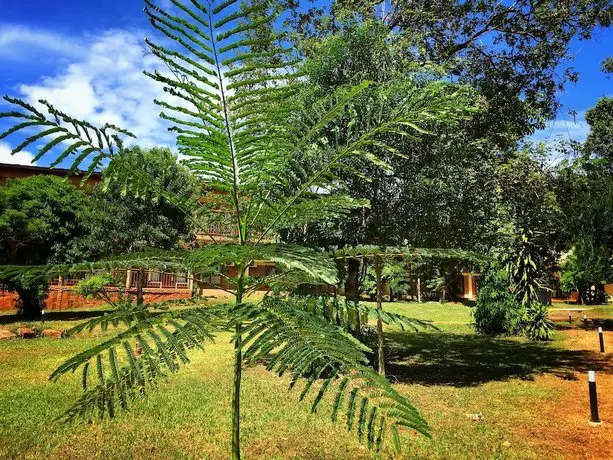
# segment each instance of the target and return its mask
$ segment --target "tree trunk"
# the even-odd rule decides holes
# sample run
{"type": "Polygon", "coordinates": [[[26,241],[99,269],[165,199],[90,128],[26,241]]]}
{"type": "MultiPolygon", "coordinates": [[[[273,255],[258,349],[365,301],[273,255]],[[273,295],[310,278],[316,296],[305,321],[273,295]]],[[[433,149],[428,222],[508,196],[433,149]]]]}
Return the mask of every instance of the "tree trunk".
{"type": "Polygon", "coordinates": [[[445,303],[446,299],[446,286],[442,286],[440,290],[439,299],[439,303],[445,303]]]}
{"type": "MultiPolygon", "coordinates": [[[[232,404],[232,460],[240,460],[241,456],[240,441],[240,397],[242,373],[242,350],[241,352],[242,339],[240,335],[241,329],[241,325],[237,324],[236,329],[237,337],[234,342],[234,374],[231,406],[232,404]]],[[[237,266],[238,273],[236,291],[236,305],[242,303],[243,293],[243,267],[237,266]]]]}
{"type": "MultiPolygon", "coordinates": [[[[241,338],[239,335],[234,343],[234,376],[232,396],[232,460],[240,460],[240,396],[242,372],[242,353],[240,349],[241,343],[241,338]]],[[[237,324],[236,329],[237,334],[240,333],[240,326],[237,324]]]]}
{"type": "MultiPolygon", "coordinates": [[[[360,260],[358,259],[351,258],[347,260],[347,277],[345,283],[345,298],[347,303],[353,303],[355,307],[359,300],[359,280],[360,260]]],[[[359,311],[356,308],[354,312],[355,320],[355,324],[349,326],[354,328],[354,332],[359,333],[361,328],[361,324],[359,311]]],[[[348,314],[349,312],[349,305],[348,307],[348,314]]]]}
{"type": "MultiPolygon", "coordinates": [[[[377,323],[378,347],[378,370],[381,375],[385,375],[385,363],[384,346],[383,327],[381,318],[378,316],[377,323]]],[[[380,257],[376,256],[375,259],[374,266],[376,277],[376,286],[377,308],[378,310],[382,310],[382,279],[381,275],[382,269],[382,261],[380,257]]]]}
{"type": "Polygon", "coordinates": [[[420,304],[422,301],[421,282],[421,281],[419,277],[417,279],[417,300],[420,304]]]}
{"type": "Polygon", "coordinates": [[[349,258],[351,259],[347,259],[347,276],[345,284],[345,296],[348,301],[359,302],[359,277],[360,263],[359,259],[349,258]]]}
{"type": "Polygon", "coordinates": [[[144,278],[145,274],[145,270],[141,268],[139,271],[139,275],[137,284],[136,303],[138,306],[143,305],[144,301],[143,292],[144,278]]]}
{"type": "Polygon", "coordinates": [[[41,311],[44,306],[44,300],[41,296],[45,296],[46,290],[42,289],[35,285],[36,286],[25,288],[19,286],[15,287],[15,290],[19,296],[20,300],[19,314],[24,318],[22,319],[31,320],[38,319],[41,315],[41,311]]]}

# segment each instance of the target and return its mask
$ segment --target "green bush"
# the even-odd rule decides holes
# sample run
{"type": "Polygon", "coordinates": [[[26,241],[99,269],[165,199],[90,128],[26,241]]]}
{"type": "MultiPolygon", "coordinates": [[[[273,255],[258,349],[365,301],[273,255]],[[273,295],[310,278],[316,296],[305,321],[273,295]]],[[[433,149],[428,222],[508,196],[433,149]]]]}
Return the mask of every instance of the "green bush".
{"type": "Polygon", "coordinates": [[[551,339],[555,328],[553,323],[548,317],[548,306],[535,302],[525,308],[513,293],[510,283],[508,272],[497,263],[493,261],[484,272],[480,285],[475,308],[473,312],[474,322],[473,326],[478,333],[492,335],[524,335],[531,340],[537,340],[542,341],[551,339]]]}
{"type": "Polygon", "coordinates": [[[518,335],[522,333],[526,312],[511,292],[507,272],[496,263],[492,263],[484,272],[480,284],[475,307],[473,312],[474,322],[473,326],[478,333],[492,335],[518,335]]]}
{"type": "Polygon", "coordinates": [[[545,304],[535,303],[528,308],[524,330],[524,334],[531,340],[545,341],[551,339],[553,335],[555,327],[553,322],[548,317],[548,308],[545,304]]]}
{"type": "Polygon", "coordinates": [[[110,273],[97,273],[79,282],[76,289],[78,294],[86,298],[102,300],[109,305],[115,308],[126,307],[130,307],[132,303],[132,297],[124,292],[122,280],[115,279],[110,273]]]}

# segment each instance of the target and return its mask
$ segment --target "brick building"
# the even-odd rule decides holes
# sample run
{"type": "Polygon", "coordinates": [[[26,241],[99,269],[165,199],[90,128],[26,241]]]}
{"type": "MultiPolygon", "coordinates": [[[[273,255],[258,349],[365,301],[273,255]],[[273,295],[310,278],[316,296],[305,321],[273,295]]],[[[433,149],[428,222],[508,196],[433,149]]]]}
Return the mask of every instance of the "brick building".
{"type": "MultiPolygon", "coordinates": [[[[24,165],[0,163],[0,185],[5,184],[7,180],[29,177],[35,175],[52,175],[64,178],[67,177],[76,187],[80,187],[83,177],[83,172],[78,172],[72,176],[67,176],[69,171],[68,169],[56,168],[52,169],[48,167],[44,167],[32,165],[24,165]]],[[[91,186],[100,182],[102,178],[101,172],[93,172],[88,178],[85,183],[86,186],[91,186]]]]}
{"type": "MultiPolygon", "coordinates": [[[[169,273],[157,271],[131,269],[113,273],[114,277],[122,281],[122,290],[131,295],[136,295],[139,277],[143,275],[142,291],[145,302],[149,302],[189,297],[195,293],[204,293],[210,290],[217,290],[221,287],[228,288],[227,281],[220,276],[211,276],[204,279],[194,279],[189,273],[169,273]]],[[[60,278],[52,280],[46,302],[46,309],[59,310],[80,307],[88,307],[101,304],[99,300],[86,299],[78,295],[75,291],[76,285],[83,279],[92,275],[84,272],[67,279],[60,278]]],[[[66,177],[69,171],[65,169],[51,169],[46,167],[0,163],[0,185],[4,184],[11,179],[25,178],[34,175],[42,174],[66,177]]],[[[196,245],[210,244],[211,240],[210,235],[214,237],[216,241],[233,241],[232,227],[219,223],[209,227],[209,235],[196,235],[196,245]]],[[[269,275],[275,271],[274,263],[262,261],[257,261],[247,269],[248,275],[259,277],[269,275]]],[[[14,293],[8,291],[0,285],[0,310],[12,310],[18,308],[18,296],[14,293]]],[[[94,172],[85,182],[84,186],[92,186],[100,182],[102,178],[101,172],[94,172]]],[[[83,176],[82,171],[67,178],[77,187],[81,187],[83,176]]],[[[234,267],[228,267],[229,275],[234,267]]],[[[119,290],[119,286],[109,288],[119,290]]]]}

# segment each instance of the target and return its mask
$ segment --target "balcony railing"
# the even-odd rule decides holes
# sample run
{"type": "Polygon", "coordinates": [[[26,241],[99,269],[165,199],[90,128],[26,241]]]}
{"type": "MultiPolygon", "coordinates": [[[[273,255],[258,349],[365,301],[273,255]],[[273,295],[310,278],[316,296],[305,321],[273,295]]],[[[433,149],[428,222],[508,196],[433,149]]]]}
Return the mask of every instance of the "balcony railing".
{"type": "MultiPolygon", "coordinates": [[[[169,290],[187,290],[191,288],[188,275],[185,273],[165,273],[163,272],[144,270],[143,288],[153,288],[169,290]]],[[[117,282],[111,286],[120,285],[124,286],[128,289],[133,290],[137,288],[141,272],[137,268],[119,272],[113,272],[113,277],[117,282]]],[[[51,286],[66,286],[70,287],[75,286],[81,281],[93,275],[89,272],[81,272],[72,274],[68,277],[52,279],[51,286]]]]}
{"type": "MultiPolygon", "coordinates": [[[[180,290],[190,289],[190,285],[187,274],[183,273],[174,274],[154,271],[144,271],[143,288],[150,288],[180,290]]],[[[130,270],[129,288],[135,288],[138,286],[140,275],[141,274],[140,270],[130,270]]]]}

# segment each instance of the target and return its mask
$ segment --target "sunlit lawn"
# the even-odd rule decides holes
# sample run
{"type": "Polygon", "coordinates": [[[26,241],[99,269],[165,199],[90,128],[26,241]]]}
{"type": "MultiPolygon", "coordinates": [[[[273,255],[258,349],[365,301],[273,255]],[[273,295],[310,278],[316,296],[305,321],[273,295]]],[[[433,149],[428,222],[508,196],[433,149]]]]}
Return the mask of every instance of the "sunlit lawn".
{"type": "MultiPolygon", "coordinates": [[[[564,332],[551,345],[532,344],[519,339],[496,339],[476,336],[470,328],[470,308],[459,304],[395,302],[384,306],[391,311],[433,321],[440,331],[414,334],[392,329],[386,331],[390,378],[401,392],[413,400],[432,426],[433,438],[428,439],[405,433],[402,458],[514,458],[573,457],[539,439],[539,416],[542,408],[555,407],[571,384],[580,392],[582,387],[570,375],[580,375],[590,366],[604,366],[597,354],[589,351],[565,349],[564,332]],[[482,414],[482,420],[474,420],[472,414],[482,414]]],[[[220,335],[205,353],[193,352],[191,365],[168,380],[155,394],[114,420],[97,421],[91,425],[67,426],[54,421],[80,395],[79,375],[52,384],[47,378],[51,371],[66,358],[101,340],[103,336],[83,334],[67,339],[0,340],[0,458],[227,458],[232,353],[228,335],[220,335]]],[[[374,456],[355,440],[355,434],[346,432],[341,420],[337,426],[329,421],[328,407],[322,407],[319,414],[310,415],[310,404],[297,402],[299,391],[287,392],[287,379],[279,379],[259,367],[251,367],[244,372],[242,433],[244,454],[248,458],[369,458],[374,456]]],[[[47,326],[65,329],[78,322],[73,312],[52,316],[47,326]]],[[[15,327],[8,316],[0,316],[0,328],[15,327]]],[[[386,450],[380,457],[392,457],[391,451],[386,450]]],[[[602,310],[613,318],[611,307],[602,310]]]]}

